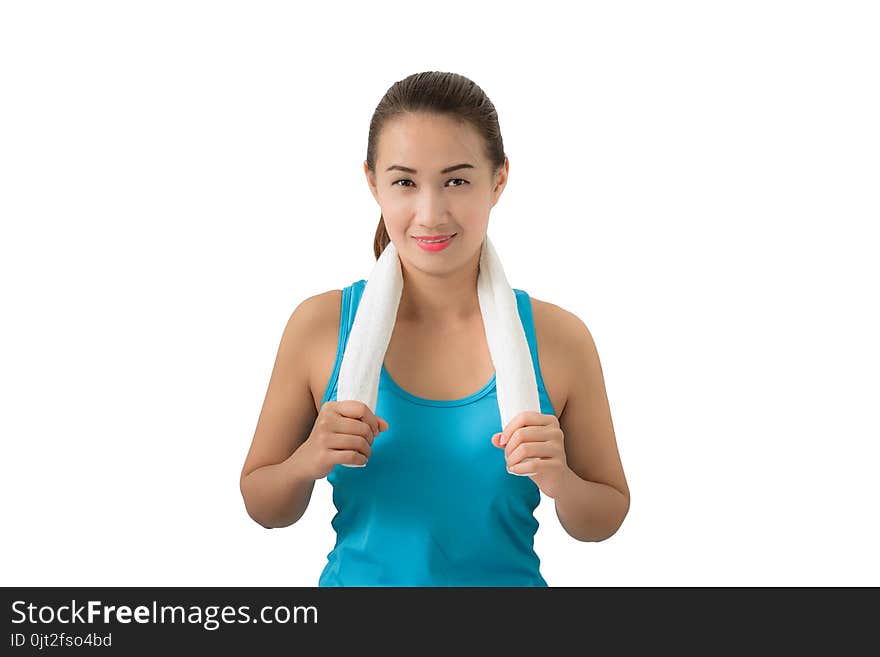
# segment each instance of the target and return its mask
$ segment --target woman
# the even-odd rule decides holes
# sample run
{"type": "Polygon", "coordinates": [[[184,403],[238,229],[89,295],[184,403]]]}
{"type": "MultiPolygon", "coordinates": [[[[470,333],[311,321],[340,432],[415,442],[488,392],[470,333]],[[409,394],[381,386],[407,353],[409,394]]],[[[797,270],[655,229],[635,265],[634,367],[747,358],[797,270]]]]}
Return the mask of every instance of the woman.
{"type": "Polygon", "coordinates": [[[265,527],[284,527],[297,521],[307,508],[315,480],[326,476],[333,487],[337,540],[319,580],[319,586],[546,586],[532,543],[538,524],[533,514],[542,493],[554,499],[560,523],[578,541],[601,541],[615,533],[629,510],[629,491],[618,453],[599,359],[588,328],[573,314],[514,289],[537,380],[542,413],[524,412],[500,427],[494,374],[477,294],[478,265],[490,213],[506,185],[509,169],[494,107],[481,89],[465,77],[450,73],[432,72],[411,75],[393,85],[378,105],[370,126],[364,174],[381,211],[373,248],[377,260],[391,240],[398,250],[404,283],[393,333],[383,362],[375,412],[358,400],[336,400],[338,370],[366,280],[308,298],[295,309],[284,331],[261,415],[241,476],[241,490],[249,516],[265,527]]]}

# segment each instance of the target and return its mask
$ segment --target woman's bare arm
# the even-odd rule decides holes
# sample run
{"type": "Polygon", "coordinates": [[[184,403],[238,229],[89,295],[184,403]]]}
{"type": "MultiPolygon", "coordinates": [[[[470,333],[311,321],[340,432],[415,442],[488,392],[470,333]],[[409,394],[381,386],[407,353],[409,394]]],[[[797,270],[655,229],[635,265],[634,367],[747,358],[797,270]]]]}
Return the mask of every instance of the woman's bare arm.
{"type": "Polygon", "coordinates": [[[297,466],[296,449],[310,436],[317,414],[309,382],[311,363],[309,359],[310,349],[320,331],[337,330],[338,314],[338,296],[332,291],[307,298],[294,310],[283,332],[274,366],[251,446],[241,473],[240,488],[248,514],[259,524],[268,528],[284,527],[295,523],[304,513],[309,503],[315,481],[302,475],[297,466]]]}
{"type": "Polygon", "coordinates": [[[559,421],[562,430],[567,463],[572,472],[562,492],[555,500],[557,516],[568,534],[580,541],[601,541],[607,539],[618,530],[629,510],[630,494],[618,451],[600,360],[591,334],[586,326],[577,316],[562,309],[558,309],[558,327],[568,354],[568,397],[559,421]]]}

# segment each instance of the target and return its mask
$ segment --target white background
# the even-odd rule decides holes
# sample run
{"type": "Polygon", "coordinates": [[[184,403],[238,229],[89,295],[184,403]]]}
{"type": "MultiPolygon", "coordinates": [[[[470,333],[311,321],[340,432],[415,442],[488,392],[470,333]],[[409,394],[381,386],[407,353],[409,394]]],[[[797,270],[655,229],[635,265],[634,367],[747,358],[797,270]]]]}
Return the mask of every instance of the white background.
{"type": "Polygon", "coordinates": [[[488,227],[512,286],[568,309],[588,324],[599,351],[633,506],[621,529],[606,542],[580,543],[563,532],[550,499],[542,496],[535,547],[549,585],[879,585],[878,444],[878,221],[880,217],[880,43],[876,4],[868,2],[409,3],[155,2],[4,2],[0,8],[0,194],[2,513],[2,585],[315,585],[333,544],[331,488],[319,479],[305,517],[289,528],[267,530],[249,519],[239,492],[239,474],[256,425],[282,330],[293,308],[306,297],[365,278],[373,265],[372,240],[379,214],[362,172],[371,114],[388,86],[414,72],[445,69],[467,75],[484,89],[497,108],[511,173],[488,227]]]}

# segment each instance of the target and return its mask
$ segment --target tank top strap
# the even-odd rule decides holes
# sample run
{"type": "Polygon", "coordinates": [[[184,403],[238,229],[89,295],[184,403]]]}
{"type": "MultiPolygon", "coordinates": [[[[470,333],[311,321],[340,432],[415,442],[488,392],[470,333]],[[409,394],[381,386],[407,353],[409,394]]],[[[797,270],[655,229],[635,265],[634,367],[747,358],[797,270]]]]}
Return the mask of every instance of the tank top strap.
{"type": "Polygon", "coordinates": [[[344,288],[342,292],[340,316],[336,357],[333,370],[322,400],[322,404],[333,396],[337,383],[342,360],[358,306],[366,283],[366,279],[361,279],[344,288]]]}
{"type": "Polygon", "coordinates": [[[346,340],[347,340],[348,334],[353,324],[356,313],[366,285],[366,279],[362,279],[352,283],[347,289],[349,293],[346,340]]]}

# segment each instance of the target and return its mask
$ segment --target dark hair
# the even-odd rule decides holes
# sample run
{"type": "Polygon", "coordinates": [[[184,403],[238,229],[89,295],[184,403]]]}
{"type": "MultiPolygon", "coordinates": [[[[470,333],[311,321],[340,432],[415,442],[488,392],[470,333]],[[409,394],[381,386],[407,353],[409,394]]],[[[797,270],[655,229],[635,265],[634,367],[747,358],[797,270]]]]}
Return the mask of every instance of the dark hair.
{"type": "MultiPolygon", "coordinates": [[[[446,116],[469,123],[484,137],[487,156],[496,173],[503,165],[506,159],[496,110],[484,91],[476,84],[464,76],[449,72],[430,71],[413,74],[396,82],[388,89],[376,108],[370,123],[366,161],[369,171],[375,176],[377,141],[383,127],[389,120],[406,113],[425,112],[446,116]]],[[[377,260],[390,241],[383,217],[380,213],[380,219],[374,236],[374,253],[377,260]]]]}

